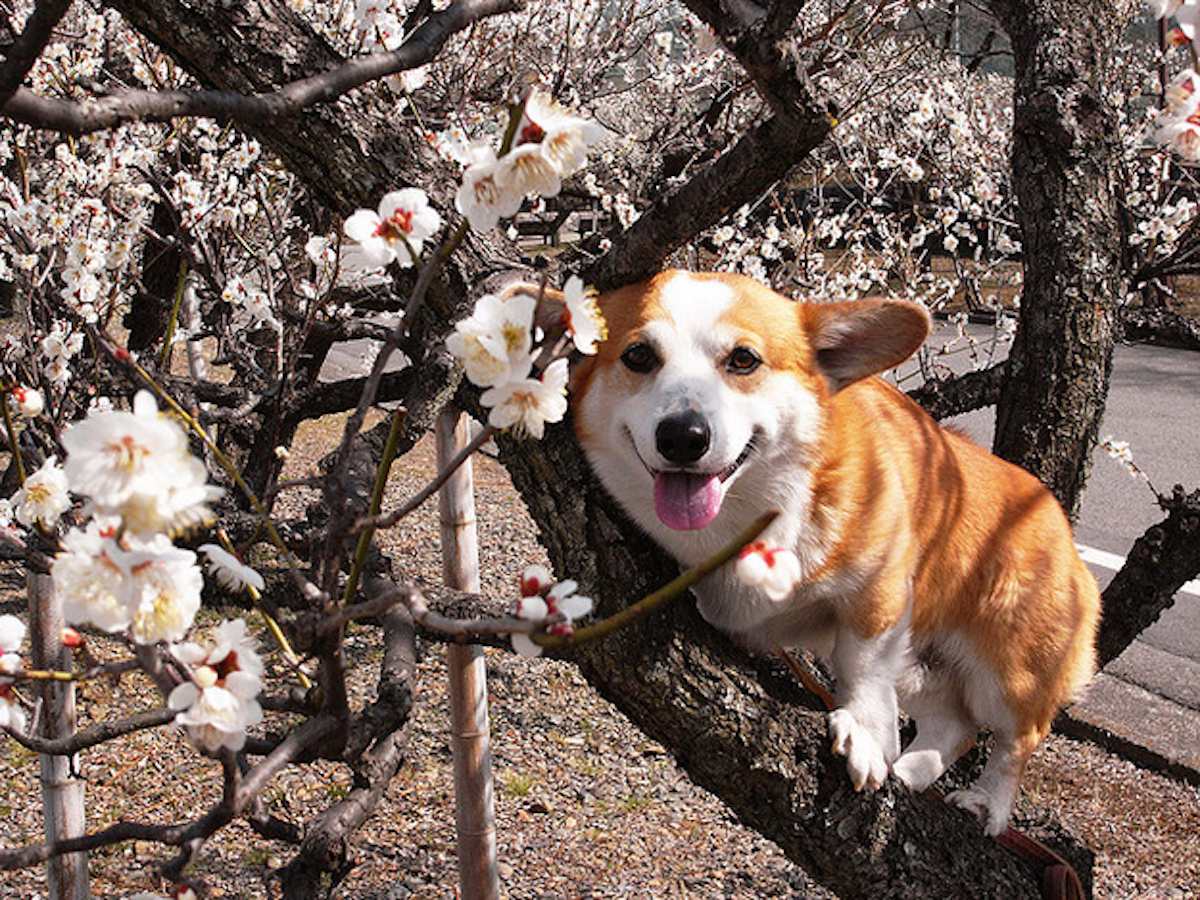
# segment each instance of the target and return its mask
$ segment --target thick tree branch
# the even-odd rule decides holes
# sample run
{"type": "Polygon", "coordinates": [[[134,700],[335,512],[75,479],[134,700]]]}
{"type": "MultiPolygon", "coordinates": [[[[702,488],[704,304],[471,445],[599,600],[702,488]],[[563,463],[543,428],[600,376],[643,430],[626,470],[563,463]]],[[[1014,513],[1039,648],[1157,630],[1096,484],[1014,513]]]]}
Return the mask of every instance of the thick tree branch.
{"type": "Polygon", "coordinates": [[[779,117],[769,119],[746,134],[726,153],[671,195],[659,199],[629,229],[614,237],[611,250],[583,272],[584,280],[604,290],[642,280],[657,271],[668,257],[695,236],[747,202],[760,197],[824,140],[833,125],[823,113],[800,121],[779,117]]]}
{"type": "Polygon", "coordinates": [[[32,68],[50,40],[54,29],[70,7],[72,0],[40,0],[30,15],[22,32],[7,50],[5,59],[0,66],[0,110],[8,102],[32,68]]]}
{"type": "Polygon", "coordinates": [[[939,420],[996,404],[1005,374],[1005,363],[999,363],[986,369],[965,373],[945,380],[929,381],[920,387],[908,392],[908,396],[918,403],[935,419],[939,420]]]}
{"type": "Polygon", "coordinates": [[[1168,515],[1164,521],[1152,527],[1136,541],[1123,566],[1103,593],[1103,615],[1098,643],[1099,662],[1102,666],[1115,658],[1171,604],[1177,591],[1188,581],[1200,574],[1200,488],[1188,494],[1177,485],[1172,496],[1161,501],[1168,515]]]}
{"type": "Polygon", "coordinates": [[[93,100],[75,102],[40,96],[28,89],[20,88],[0,108],[0,113],[18,122],[73,135],[79,135],[112,128],[133,121],[168,121],[183,116],[202,116],[249,125],[268,125],[316,105],[328,103],[356,88],[390,74],[412,69],[435,60],[450,37],[484,18],[513,11],[521,0],[460,0],[428,18],[403,45],[394,51],[351,59],[321,74],[299,79],[270,92],[253,94],[209,90],[189,91],[124,90],[93,100]]]}
{"type": "Polygon", "coordinates": [[[1114,164],[1119,155],[1115,118],[1102,87],[1108,75],[1107,57],[1118,38],[1125,10],[1105,0],[1062,0],[1053,4],[1029,0],[994,0],[990,5],[1012,39],[1015,66],[1012,168],[1025,267],[1021,314],[997,408],[995,452],[1035,474],[1052,490],[1073,520],[1077,513],[1104,409],[1110,379],[1117,303],[1121,295],[1121,230],[1114,164]],[[1085,34],[1077,28],[1080,21],[1090,22],[1085,34]]]}
{"type": "Polygon", "coordinates": [[[734,146],[674,193],[659,199],[628,229],[615,237],[608,253],[585,269],[584,279],[603,290],[642,280],[661,267],[664,260],[695,236],[744,204],[763,195],[824,140],[836,123],[830,109],[818,99],[787,43],[776,35],[777,20],[765,27],[765,12],[750,2],[725,5],[699,0],[689,0],[688,6],[726,41],[751,74],[775,115],[745,134],[734,146]]]}

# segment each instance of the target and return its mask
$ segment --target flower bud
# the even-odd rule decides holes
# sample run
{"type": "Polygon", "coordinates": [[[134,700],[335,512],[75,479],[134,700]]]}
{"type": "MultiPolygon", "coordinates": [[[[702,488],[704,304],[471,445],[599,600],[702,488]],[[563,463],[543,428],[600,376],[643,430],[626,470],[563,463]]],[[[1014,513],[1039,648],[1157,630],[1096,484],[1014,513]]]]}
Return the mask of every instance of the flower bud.
{"type": "Polygon", "coordinates": [[[41,393],[37,389],[20,385],[16,385],[11,389],[11,393],[16,403],[17,408],[20,414],[28,418],[33,418],[41,414],[44,409],[44,399],[41,393]]]}

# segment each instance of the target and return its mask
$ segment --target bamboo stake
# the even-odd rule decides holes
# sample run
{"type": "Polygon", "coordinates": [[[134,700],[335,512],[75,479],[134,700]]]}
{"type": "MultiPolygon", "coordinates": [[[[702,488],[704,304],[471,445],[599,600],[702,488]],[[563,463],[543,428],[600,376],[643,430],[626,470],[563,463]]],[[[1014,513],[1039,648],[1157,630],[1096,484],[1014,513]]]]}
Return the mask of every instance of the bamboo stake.
{"type": "MultiPolygon", "coordinates": [[[[483,653],[479,646],[450,644],[447,648],[460,891],[463,900],[498,900],[499,889],[486,676],[483,653]]],[[[449,478],[439,493],[444,580],[448,586],[477,593],[480,588],[472,471],[469,459],[449,478]]],[[[449,408],[440,415],[435,429],[438,467],[445,466],[470,439],[468,418],[449,408]]]]}
{"type": "MultiPolygon", "coordinates": [[[[52,842],[84,835],[86,830],[83,781],[75,776],[75,762],[71,756],[39,754],[46,840],[52,842]]],[[[30,612],[31,661],[37,669],[69,670],[71,666],[70,651],[61,644],[63,622],[61,606],[55,593],[51,576],[29,570],[27,578],[27,589],[30,612]]],[[[75,685],[70,681],[47,680],[39,682],[41,736],[50,740],[66,738],[76,731],[75,685]]],[[[48,900],[88,900],[90,896],[86,852],[77,852],[51,858],[47,863],[48,900]]]]}

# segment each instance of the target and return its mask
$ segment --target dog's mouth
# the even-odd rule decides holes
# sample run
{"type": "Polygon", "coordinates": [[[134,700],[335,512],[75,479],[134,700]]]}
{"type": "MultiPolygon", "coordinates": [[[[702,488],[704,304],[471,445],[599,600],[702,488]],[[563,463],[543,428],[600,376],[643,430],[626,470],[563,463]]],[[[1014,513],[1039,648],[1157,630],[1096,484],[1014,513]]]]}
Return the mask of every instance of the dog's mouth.
{"type": "Polygon", "coordinates": [[[647,468],[654,479],[654,497],[656,513],[662,523],[675,530],[692,531],[706,528],[718,515],[725,497],[728,481],[750,456],[754,445],[751,440],[736,461],[721,471],[710,473],[687,470],[656,470],[647,468]]]}

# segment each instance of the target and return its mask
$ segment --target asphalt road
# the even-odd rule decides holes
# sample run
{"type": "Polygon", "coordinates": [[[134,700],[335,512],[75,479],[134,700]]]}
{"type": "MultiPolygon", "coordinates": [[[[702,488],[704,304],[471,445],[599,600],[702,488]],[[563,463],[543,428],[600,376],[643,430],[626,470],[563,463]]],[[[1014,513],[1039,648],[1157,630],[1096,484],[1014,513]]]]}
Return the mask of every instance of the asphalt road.
{"type": "MultiPolygon", "coordinates": [[[[1136,344],[1116,347],[1111,385],[1101,436],[1128,443],[1134,461],[1158,491],[1168,493],[1177,482],[1190,491],[1200,487],[1200,353],[1136,344]]],[[[1076,530],[1076,538],[1103,587],[1137,537],[1164,517],[1148,484],[1133,477],[1103,450],[1097,447],[1076,530]]],[[[975,365],[972,355],[982,364],[1005,357],[1007,347],[1001,344],[992,349],[993,327],[970,324],[967,332],[975,343],[956,336],[955,325],[939,322],[928,345],[937,353],[936,360],[958,372],[975,365]]],[[[947,419],[986,448],[991,446],[994,429],[994,407],[947,419]]],[[[912,371],[912,363],[901,369],[901,373],[912,371]]]]}

